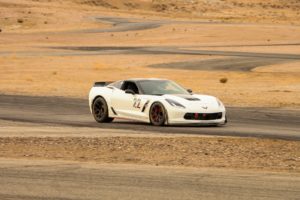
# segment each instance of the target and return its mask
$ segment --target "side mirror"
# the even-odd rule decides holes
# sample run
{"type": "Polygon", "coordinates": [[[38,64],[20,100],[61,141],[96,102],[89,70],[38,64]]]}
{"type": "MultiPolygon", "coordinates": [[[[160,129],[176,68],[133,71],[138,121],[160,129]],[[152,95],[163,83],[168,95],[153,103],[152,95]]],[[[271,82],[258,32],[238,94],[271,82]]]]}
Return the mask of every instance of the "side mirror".
{"type": "Polygon", "coordinates": [[[191,95],[193,92],[191,89],[187,89],[187,93],[188,91],[191,95]]]}
{"type": "Polygon", "coordinates": [[[126,89],[125,92],[126,94],[130,94],[134,95],[136,93],[134,91],[130,89],[126,89]]]}

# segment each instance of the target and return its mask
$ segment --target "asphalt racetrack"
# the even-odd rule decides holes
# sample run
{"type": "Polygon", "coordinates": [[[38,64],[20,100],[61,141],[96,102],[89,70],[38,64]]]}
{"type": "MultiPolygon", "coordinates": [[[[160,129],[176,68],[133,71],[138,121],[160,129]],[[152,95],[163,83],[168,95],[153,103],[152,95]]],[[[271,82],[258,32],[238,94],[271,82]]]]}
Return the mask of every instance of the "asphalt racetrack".
{"type": "Polygon", "coordinates": [[[88,164],[72,162],[52,161],[1,160],[0,173],[0,200],[85,200],[108,199],[137,200],[135,199],[162,199],[166,200],[197,199],[204,199],[208,200],[219,199],[229,200],[254,199],[266,200],[273,199],[298,199],[300,194],[299,189],[300,177],[286,174],[278,174],[262,172],[258,173],[228,170],[206,169],[195,169],[122,165],[102,165],[90,163],[88,164]]]}
{"type": "MultiPolygon", "coordinates": [[[[12,55],[24,57],[55,56],[82,56],[105,55],[177,55],[222,56],[226,58],[221,58],[202,60],[189,60],[181,62],[161,63],[147,66],[149,67],[158,68],[169,68],[195,70],[212,70],[235,71],[250,71],[255,68],[268,65],[290,63],[300,60],[300,54],[282,53],[268,53],[252,52],[232,51],[210,50],[204,49],[202,48],[223,47],[269,47],[273,46],[277,47],[284,46],[300,46],[299,42],[292,42],[290,43],[271,43],[263,44],[259,43],[255,44],[249,44],[216,45],[212,46],[208,45],[184,46],[59,46],[37,47],[41,50],[33,51],[20,51],[16,52],[4,51],[0,52],[0,56],[5,56],[12,55]],[[59,50],[61,51],[53,51],[53,49],[59,50]]],[[[78,34],[101,33],[113,33],[154,29],[165,25],[176,24],[220,24],[217,22],[193,21],[163,20],[149,20],[134,18],[130,18],[110,17],[100,16],[94,18],[96,21],[110,25],[112,26],[108,28],[90,29],[61,32],[51,32],[46,34],[51,35],[78,34]]],[[[245,26],[251,26],[251,24],[242,24],[245,26]]],[[[230,26],[235,24],[226,24],[230,26]]],[[[40,33],[32,33],[36,35],[40,33]]]]}
{"type": "Polygon", "coordinates": [[[247,137],[275,138],[279,139],[300,140],[300,111],[265,108],[248,108],[228,107],[228,118],[229,122],[226,126],[214,127],[176,126],[156,127],[148,124],[137,122],[121,120],[116,120],[112,123],[108,123],[100,124],[95,122],[89,110],[87,99],[78,99],[59,97],[42,97],[18,96],[0,95],[0,120],[16,122],[27,122],[37,124],[44,124],[70,127],[85,127],[99,129],[117,129],[159,133],[168,133],[172,134],[176,133],[204,135],[232,136],[247,137]]]}

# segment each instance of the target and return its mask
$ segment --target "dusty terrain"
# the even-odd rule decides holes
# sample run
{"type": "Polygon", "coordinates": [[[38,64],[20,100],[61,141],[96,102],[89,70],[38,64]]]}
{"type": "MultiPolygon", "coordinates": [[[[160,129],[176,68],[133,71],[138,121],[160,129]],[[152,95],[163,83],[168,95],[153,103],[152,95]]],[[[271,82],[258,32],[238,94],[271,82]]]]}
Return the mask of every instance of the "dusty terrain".
{"type": "Polygon", "coordinates": [[[52,159],[63,160],[86,161],[91,161],[99,163],[118,163],[172,166],[201,167],[227,168],[260,170],[267,171],[279,171],[300,172],[300,142],[273,140],[226,138],[180,137],[124,137],[103,137],[97,138],[75,137],[49,137],[37,138],[39,137],[0,138],[0,157],[38,159],[52,159]]]}

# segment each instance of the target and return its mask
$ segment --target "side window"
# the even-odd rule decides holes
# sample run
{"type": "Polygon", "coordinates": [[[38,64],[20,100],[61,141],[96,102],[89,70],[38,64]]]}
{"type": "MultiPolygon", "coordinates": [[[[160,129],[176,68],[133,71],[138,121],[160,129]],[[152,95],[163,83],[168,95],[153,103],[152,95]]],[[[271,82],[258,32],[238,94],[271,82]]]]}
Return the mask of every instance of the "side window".
{"type": "Polygon", "coordinates": [[[125,91],[125,90],[129,89],[133,91],[137,94],[139,94],[139,92],[138,88],[134,82],[124,82],[124,84],[123,84],[121,89],[125,91]]]}

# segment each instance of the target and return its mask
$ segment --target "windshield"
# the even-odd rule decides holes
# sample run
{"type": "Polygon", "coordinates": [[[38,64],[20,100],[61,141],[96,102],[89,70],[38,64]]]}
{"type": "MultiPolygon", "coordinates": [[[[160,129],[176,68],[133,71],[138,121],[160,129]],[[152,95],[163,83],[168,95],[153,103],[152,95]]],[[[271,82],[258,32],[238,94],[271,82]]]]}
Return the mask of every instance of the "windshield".
{"type": "Polygon", "coordinates": [[[165,80],[141,80],[143,81],[138,81],[139,84],[143,93],[144,94],[151,95],[155,95],[174,94],[189,94],[186,90],[174,82],[173,81],[165,80]]]}

